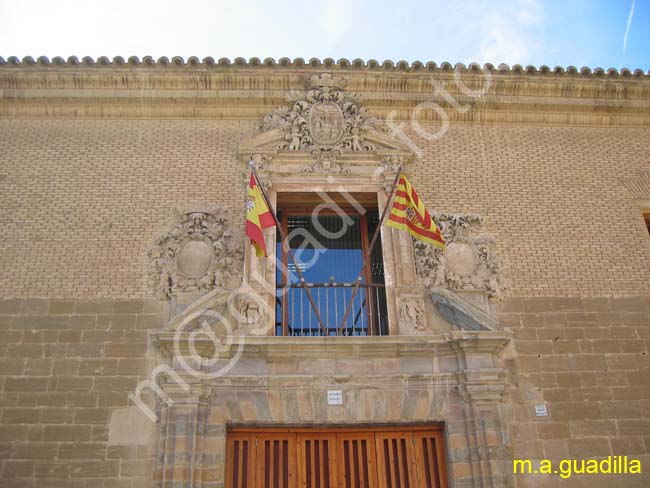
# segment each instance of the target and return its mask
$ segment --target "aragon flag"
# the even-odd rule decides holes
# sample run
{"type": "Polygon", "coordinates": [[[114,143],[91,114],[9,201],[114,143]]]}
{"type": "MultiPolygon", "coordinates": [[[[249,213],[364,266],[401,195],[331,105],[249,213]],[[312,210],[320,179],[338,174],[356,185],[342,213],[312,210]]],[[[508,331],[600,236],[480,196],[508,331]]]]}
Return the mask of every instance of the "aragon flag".
{"type": "Polygon", "coordinates": [[[403,172],[399,178],[395,192],[395,197],[386,225],[398,229],[407,231],[414,237],[431,244],[443,250],[445,249],[445,242],[439,230],[414,189],[403,172]]]}
{"type": "Polygon", "coordinates": [[[251,171],[246,206],[246,225],[245,234],[251,239],[251,243],[255,248],[257,257],[267,256],[267,252],[263,233],[263,229],[275,226],[275,221],[265,201],[257,184],[255,177],[251,171]]]}

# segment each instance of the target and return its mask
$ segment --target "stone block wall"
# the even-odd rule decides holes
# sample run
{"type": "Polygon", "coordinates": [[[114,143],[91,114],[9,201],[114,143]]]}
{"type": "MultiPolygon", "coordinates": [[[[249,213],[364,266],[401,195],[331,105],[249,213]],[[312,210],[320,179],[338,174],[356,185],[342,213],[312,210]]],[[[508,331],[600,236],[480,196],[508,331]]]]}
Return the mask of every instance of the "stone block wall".
{"type": "Polygon", "coordinates": [[[642,461],[643,475],[574,476],[566,481],[556,476],[522,476],[517,478],[518,486],[525,487],[569,486],[610,487],[641,487],[649,485],[650,477],[647,467],[650,463],[650,295],[620,298],[594,298],[574,299],[559,297],[508,299],[501,305],[499,316],[503,323],[514,331],[517,356],[508,362],[512,406],[511,427],[514,458],[549,459],[556,463],[563,459],[587,459],[592,457],[625,456],[642,461]],[[534,404],[546,404],[549,417],[535,417],[534,404]]]}
{"type": "Polygon", "coordinates": [[[159,329],[166,319],[164,307],[158,302],[138,300],[85,300],[12,299],[0,301],[0,481],[2,487],[85,487],[126,488],[150,486],[153,461],[155,428],[143,415],[129,425],[123,425],[124,413],[134,409],[127,396],[139,382],[147,377],[153,360],[147,355],[149,330],[159,329]],[[133,429],[124,436],[123,429],[133,429]]]}

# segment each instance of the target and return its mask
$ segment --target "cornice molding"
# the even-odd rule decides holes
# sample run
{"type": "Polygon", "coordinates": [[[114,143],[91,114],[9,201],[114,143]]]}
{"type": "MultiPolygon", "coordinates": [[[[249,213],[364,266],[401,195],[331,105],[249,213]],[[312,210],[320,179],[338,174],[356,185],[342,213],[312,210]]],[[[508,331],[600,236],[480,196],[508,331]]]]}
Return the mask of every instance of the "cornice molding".
{"type": "Polygon", "coordinates": [[[306,81],[314,74],[331,73],[344,78],[346,90],[376,117],[398,120],[440,121],[438,110],[415,110],[422,103],[436,104],[446,112],[449,122],[472,123],[644,127],[650,126],[650,74],[641,71],[563,68],[477,65],[421,63],[332,60],[273,59],[229,60],[166,58],[112,58],[54,59],[26,57],[22,61],[13,57],[6,60],[0,58],[0,117],[180,118],[260,120],[275,108],[286,104],[292,93],[304,90],[306,81]],[[473,96],[469,91],[480,92],[486,79],[483,69],[490,74],[490,87],[484,94],[473,96]],[[464,87],[454,82],[459,76],[464,87]]]}
{"type": "MultiPolygon", "coordinates": [[[[219,358],[227,360],[238,356],[244,358],[354,358],[411,357],[429,357],[461,350],[466,352],[498,354],[509,342],[511,335],[507,330],[496,331],[452,331],[445,334],[412,336],[403,335],[376,337],[307,337],[245,336],[225,336],[221,338],[222,346],[219,352],[219,358]]],[[[214,353],[214,342],[206,336],[192,336],[191,332],[181,332],[168,330],[151,334],[152,343],[164,356],[171,357],[179,354],[188,355],[190,341],[195,351],[208,357],[214,353]]]]}

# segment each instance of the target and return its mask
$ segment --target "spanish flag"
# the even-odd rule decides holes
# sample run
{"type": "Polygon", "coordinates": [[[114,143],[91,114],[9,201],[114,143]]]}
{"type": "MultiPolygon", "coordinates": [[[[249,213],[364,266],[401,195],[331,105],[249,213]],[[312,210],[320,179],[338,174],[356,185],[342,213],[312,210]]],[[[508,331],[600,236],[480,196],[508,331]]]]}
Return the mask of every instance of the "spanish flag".
{"type": "Polygon", "coordinates": [[[386,225],[391,227],[409,232],[412,236],[435,246],[443,250],[445,249],[445,242],[439,230],[414,189],[403,172],[399,177],[395,193],[395,198],[386,225]]]}
{"type": "Polygon", "coordinates": [[[257,184],[255,177],[251,171],[246,206],[246,225],[245,234],[251,239],[251,243],[255,248],[257,257],[267,256],[266,246],[263,233],[263,229],[275,226],[275,221],[265,201],[257,184]]]}

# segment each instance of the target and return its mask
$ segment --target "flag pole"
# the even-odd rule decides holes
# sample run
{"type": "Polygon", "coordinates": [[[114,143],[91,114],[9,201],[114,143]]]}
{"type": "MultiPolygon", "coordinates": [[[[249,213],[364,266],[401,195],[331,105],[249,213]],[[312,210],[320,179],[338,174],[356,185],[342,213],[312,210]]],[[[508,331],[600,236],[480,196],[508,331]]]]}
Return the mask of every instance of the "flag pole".
{"type": "Polygon", "coordinates": [[[390,192],[373,237],[363,258],[361,270],[356,281],[349,301],[347,306],[340,326],[337,332],[337,336],[342,331],[349,315],[355,298],[361,283],[362,275],[366,267],[366,262],[370,256],[373,248],[380,234],[380,231],[391,203],[400,176],[402,172],[402,166],[400,165],[397,170],[397,172],[390,192]]]}
{"type": "Polygon", "coordinates": [[[253,174],[257,184],[268,208],[275,222],[278,231],[280,235],[284,250],[286,243],[286,251],[294,266],[302,288],[305,290],[309,301],[319,323],[319,325],[324,334],[328,334],[318,309],[315,303],[311,293],[307,286],[301,271],[290,248],[289,243],[286,239],[282,226],[272,206],[264,188],[261,184],[256,170],[252,161],[250,161],[249,166],[253,174]]]}

